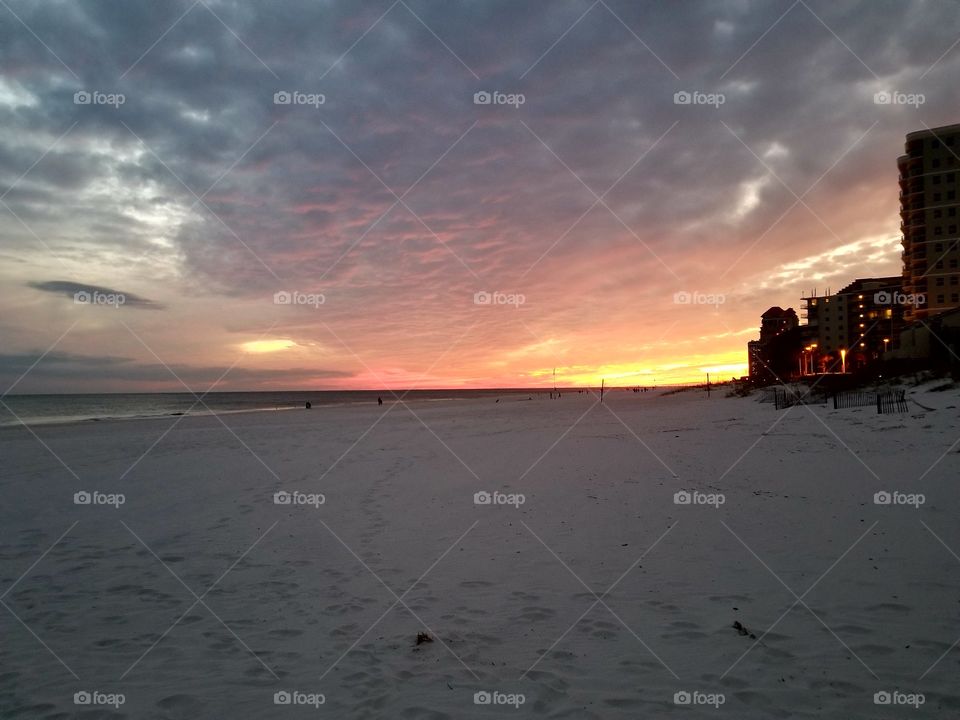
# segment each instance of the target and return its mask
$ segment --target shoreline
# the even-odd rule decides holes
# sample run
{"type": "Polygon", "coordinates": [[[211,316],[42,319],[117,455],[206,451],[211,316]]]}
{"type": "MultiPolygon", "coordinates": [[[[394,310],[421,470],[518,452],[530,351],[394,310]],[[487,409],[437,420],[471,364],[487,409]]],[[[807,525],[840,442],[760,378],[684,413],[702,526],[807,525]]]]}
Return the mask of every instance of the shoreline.
{"type": "MultiPolygon", "coordinates": [[[[95,425],[168,419],[180,417],[199,418],[260,413],[370,406],[377,406],[376,400],[362,400],[346,401],[336,402],[313,402],[311,408],[300,406],[204,410],[188,412],[178,412],[121,416],[110,416],[26,418],[0,422],[0,432],[13,428],[22,428],[80,426],[86,427],[95,425]]],[[[451,397],[427,398],[421,397],[405,398],[401,394],[399,399],[408,404],[475,401],[491,399],[495,401],[502,398],[528,394],[527,390],[501,395],[494,395],[471,397],[451,397]]],[[[384,405],[399,404],[399,400],[390,395],[384,398],[384,405]]],[[[550,391],[536,391],[529,394],[546,394],[550,391]]]]}

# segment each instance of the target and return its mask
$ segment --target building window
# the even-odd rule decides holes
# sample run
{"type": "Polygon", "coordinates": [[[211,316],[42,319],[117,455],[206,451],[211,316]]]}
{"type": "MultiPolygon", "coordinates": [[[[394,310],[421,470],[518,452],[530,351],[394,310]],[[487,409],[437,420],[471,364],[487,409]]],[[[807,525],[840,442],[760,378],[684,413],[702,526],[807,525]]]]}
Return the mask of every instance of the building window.
{"type": "Polygon", "coordinates": [[[958,277],[953,275],[950,279],[950,285],[957,285],[958,283],[958,277]]]}
{"type": "MultiPolygon", "coordinates": [[[[941,235],[943,234],[942,227],[943,226],[936,226],[934,232],[935,235],[941,235]]],[[[941,246],[937,246],[937,250],[941,249],[941,246]]]]}
{"type": "Polygon", "coordinates": [[[939,149],[940,147],[940,143],[938,139],[932,139],[930,145],[931,149],[939,149]]]}
{"type": "Polygon", "coordinates": [[[955,173],[951,172],[946,175],[946,182],[951,183],[955,182],[955,173]]]}
{"type": "Polygon", "coordinates": [[[942,201],[942,194],[938,192],[937,193],[933,193],[933,201],[938,202],[942,201]]]}
{"type": "Polygon", "coordinates": [[[957,216],[956,215],[956,209],[957,208],[953,207],[948,209],[948,216],[953,217],[957,216]]]}
{"type": "Polygon", "coordinates": [[[950,259],[949,262],[949,267],[954,270],[957,266],[957,259],[950,259]]]}
{"type": "MultiPolygon", "coordinates": [[[[942,252],[943,248],[943,244],[941,243],[936,243],[935,246],[935,252],[942,252]]],[[[939,231],[940,229],[938,226],[937,230],[939,231]]],[[[939,232],[937,232],[937,234],[942,234],[939,232]]]]}
{"type": "Polygon", "coordinates": [[[933,158],[931,162],[931,167],[934,168],[939,168],[940,166],[940,159],[938,158],[933,158]]]}
{"type": "Polygon", "coordinates": [[[937,277],[935,281],[935,285],[938,287],[942,287],[944,284],[944,278],[942,277],[937,277]]]}
{"type": "Polygon", "coordinates": [[[939,175],[932,177],[932,184],[935,185],[939,185],[942,183],[942,179],[939,175]]]}
{"type": "Polygon", "coordinates": [[[937,296],[937,303],[942,305],[945,301],[944,300],[944,295],[940,294],[938,295],[937,296]]]}
{"type": "Polygon", "coordinates": [[[943,261],[941,260],[936,262],[936,269],[942,269],[943,267],[943,261]]]}
{"type": "Polygon", "coordinates": [[[937,209],[933,211],[933,218],[941,218],[942,216],[942,210],[938,209],[937,209]]]}
{"type": "Polygon", "coordinates": [[[953,235],[957,233],[957,226],[958,225],[954,224],[949,226],[948,231],[951,235],[953,235]]]}
{"type": "Polygon", "coordinates": [[[950,200],[955,200],[956,198],[956,192],[952,190],[947,192],[947,199],[950,200]]]}
{"type": "Polygon", "coordinates": [[[960,295],[957,294],[959,293],[952,293],[951,296],[951,302],[956,303],[960,300],[960,295]]]}

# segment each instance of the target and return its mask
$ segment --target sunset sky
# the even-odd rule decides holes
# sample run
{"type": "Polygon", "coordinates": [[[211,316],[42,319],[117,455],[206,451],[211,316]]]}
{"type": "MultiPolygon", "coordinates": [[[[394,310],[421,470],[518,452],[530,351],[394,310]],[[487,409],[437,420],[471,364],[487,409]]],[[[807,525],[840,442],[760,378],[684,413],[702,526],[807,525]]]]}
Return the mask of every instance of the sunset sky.
{"type": "Polygon", "coordinates": [[[4,0],[0,4],[0,387],[18,392],[164,391],[284,389],[531,386],[558,383],[658,384],[746,374],[746,342],[758,335],[759,315],[771,305],[799,307],[801,292],[836,290],[856,277],[900,274],[897,160],[907,132],[960,121],[960,13],[954,0],[882,2],[705,0],[698,2],[424,0],[231,2],[44,2],[4,0]],[[475,104],[478,91],[522,96],[523,104],[475,104]],[[76,303],[77,292],[123,296],[123,305],[76,303]],[[676,293],[720,296],[721,304],[678,304],[676,293]],[[878,91],[922,98],[911,104],[874,102],[878,91]],[[676,104],[679,91],[722,102],[676,104]],[[480,291],[509,302],[476,304],[480,291]],[[306,304],[277,304],[284,291],[306,304]],[[274,100],[282,92],[299,93],[289,105],[274,100]]]}

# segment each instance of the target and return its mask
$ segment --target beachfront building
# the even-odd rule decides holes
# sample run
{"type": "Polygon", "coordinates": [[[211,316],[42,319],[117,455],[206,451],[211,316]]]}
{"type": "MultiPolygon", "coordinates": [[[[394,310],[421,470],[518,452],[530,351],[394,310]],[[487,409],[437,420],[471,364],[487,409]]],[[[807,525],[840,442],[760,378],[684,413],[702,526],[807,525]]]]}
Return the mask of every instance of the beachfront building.
{"type": "Polygon", "coordinates": [[[895,348],[899,341],[899,335],[904,326],[904,312],[909,305],[905,302],[900,276],[887,277],[857,279],[834,294],[819,295],[815,292],[808,297],[803,297],[801,315],[806,322],[802,328],[803,356],[800,361],[804,374],[857,370],[882,358],[884,353],[895,348]]]}
{"type": "Polygon", "coordinates": [[[749,378],[751,382],[759,382],[759,379],[767,377],[767,372],[764,365],[764,360],[761,343],[757,340],[752,340],[747,342],[748,366],[749,378]]]}
{"type": "Polygon", "coordinates": [[[794,378],[799,372],[800,336],[798,316],[792,308],[784,309],[774,305],[761,315],[760,340],[749,341],[747,347],[750,382],[759,385],[766,385],[794,378]]]}
{"type": "Polygon", "coordinates": [[[960,123],[908,133],[906,137],[906,153],[898,158],[903,271],[903,291],[908,296],[916,296],[921,302],[906,305],[905,318],[907,322],[926,319],[946,310],[960,307],[960,244],[958,202],[960,191],[960,123]]]}

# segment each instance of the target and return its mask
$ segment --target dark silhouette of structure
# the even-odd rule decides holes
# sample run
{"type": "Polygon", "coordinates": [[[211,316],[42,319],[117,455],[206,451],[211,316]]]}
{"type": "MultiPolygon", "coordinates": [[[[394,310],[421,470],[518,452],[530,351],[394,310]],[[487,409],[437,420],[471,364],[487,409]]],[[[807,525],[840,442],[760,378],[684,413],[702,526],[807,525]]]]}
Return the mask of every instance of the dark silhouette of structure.
{"type": "Polygon", "coordinates": [[[897,159],[900,189],[900,207],[903,253],[903,290],[907,295],[922,296],[923,303],[906,307],[906,322],[923,320],[946,310],[960,307],[960,235],[958,231],[958,196],[960,192],[960,123],[912,132],[906,136],[905,153],[897,159]]]}
{"type": "Polygon", "coordinates": [[[756,385],[767,385],[794,378],[800,373],[799,361],[801,349],[801,335],[798,316],[792,308],[784,309],[775,305],[761,315],[760,339],[748,342],[749,373],[750,381],[756,385]]]}

